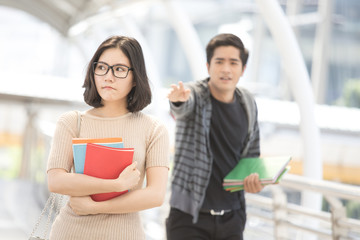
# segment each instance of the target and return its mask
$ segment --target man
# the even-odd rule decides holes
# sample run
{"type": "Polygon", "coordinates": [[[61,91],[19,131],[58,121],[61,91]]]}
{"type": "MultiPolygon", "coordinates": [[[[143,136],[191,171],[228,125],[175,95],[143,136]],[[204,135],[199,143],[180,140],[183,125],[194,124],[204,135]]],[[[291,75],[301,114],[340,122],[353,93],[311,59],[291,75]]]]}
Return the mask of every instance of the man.
{"type": "MultiPolygon", "coordinates": [[[[250,93],[242,88],[238,88],[237,84],[246,67],[248,53],[240,39],[232,34],[219,34],[210,40],[206,48],[208,73],[210,77],[205,80],[189,83],[186,88],[182,82],[172,86],[168,96],[172,113],[176,120],[176,145],[170,203],[171,207],[169,215],[166,221],[167,235],[167,240],[200,239],[243,239],[243,232],[246,220],[244,191],[231,193],[224,190],[222,186],[224,177],[233,169],[241,158],[248,157],[257,157],[260,153],[256,103],[250,93]]],[[[263,189],[258,176],[255,172],[244,179],[244,190],[251,193],[256,193],[263,189]]]]}

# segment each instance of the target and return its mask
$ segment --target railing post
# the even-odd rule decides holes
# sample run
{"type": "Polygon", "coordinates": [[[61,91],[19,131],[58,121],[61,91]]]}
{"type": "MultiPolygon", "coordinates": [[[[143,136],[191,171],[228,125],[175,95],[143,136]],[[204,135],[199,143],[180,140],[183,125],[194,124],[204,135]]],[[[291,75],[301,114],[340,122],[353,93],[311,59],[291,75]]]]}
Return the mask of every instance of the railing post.
{"type": "Polygon", "coordinates": [[[270,186],[271,188],[272,193],[273,197],[273,208],[274,228],[274,239],[280,240],[283,239],[287,239],[287,230],[286,226],[284,222],[287,218],[287,212],[286,208],[287,202],[287,198],[286,196],[280,187],[276,186],[270,186]]]}
{"type": "Polygon", "coordinates": [[[331,221],[332,235],[334,240],[340,240],[342,236],[347,236],[347,229],[343,228],[339,225],[340,220],[346,218],[346,209],[342,204],[340,200],[334,197],[326,196],[326,199],[330,205],[331,217],[331,221]]]}
{"type": "Polygon", "coordinates": [[[34,144],[36,140],[36,123],[35,125],[37,114],[37,110],[31,103],[26,105],[27,116],[27,120],[25,128],[23,134],[22,156],[21,160],[20,169],[18,176],[18,177],[22,179],[26,179],[29,178],[30,174],[31,164],[31,159],[34,149],[34,144]]]}

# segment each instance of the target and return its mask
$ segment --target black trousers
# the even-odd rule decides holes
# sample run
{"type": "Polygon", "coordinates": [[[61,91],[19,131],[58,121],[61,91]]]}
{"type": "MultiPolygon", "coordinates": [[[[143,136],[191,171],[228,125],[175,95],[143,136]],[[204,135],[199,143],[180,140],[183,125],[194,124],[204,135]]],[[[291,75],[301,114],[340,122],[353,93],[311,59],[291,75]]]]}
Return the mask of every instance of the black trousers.
{"type": "Polygon", "coordinates": [[[195,225],[192,221],[192,216],[177,209],[171,208],[168,218],[166,220],[166,226],[167,240],[230,240],[243,240],[243,235],[246,219],[246,215],[245,210],[241,209],[232,211],[220,216],[218,215],[212,215],[208,213],[200,213],[198,221],[195,225]]]}

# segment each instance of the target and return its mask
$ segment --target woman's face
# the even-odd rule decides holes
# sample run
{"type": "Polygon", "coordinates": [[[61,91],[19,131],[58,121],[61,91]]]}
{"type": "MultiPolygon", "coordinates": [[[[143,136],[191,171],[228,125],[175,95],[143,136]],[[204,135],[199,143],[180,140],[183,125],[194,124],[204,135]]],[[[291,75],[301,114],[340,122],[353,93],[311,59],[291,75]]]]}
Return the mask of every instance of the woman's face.
{"type": "Polygon", "coordinates": [[[97,67],[104,69],[108,68],[108,66],[113,66],[113,70],[110,67],[108,71],[105,75],[101,76],[94,74],[95,84],[98,92],[102,99],[102,103],[104,104],[112,102],[116,102],[127,105],[127,96],[131,90],[135,86],[135,82],[133,80],[133,72],[128,70],[126,67],[132,68],[129,60],[126,56],[120,49],[115,48],[111,48],[104,51],[100,57],[98,61],[101,65],[97,64],[97,67]],[[114,76],[113,72],[116,72],[116,76],[122,71],[128,71],[128,75],[124,78],[119,78],[114,76]],[[114,66],[119,64],[122,65],[123,66],[114,66]]]}

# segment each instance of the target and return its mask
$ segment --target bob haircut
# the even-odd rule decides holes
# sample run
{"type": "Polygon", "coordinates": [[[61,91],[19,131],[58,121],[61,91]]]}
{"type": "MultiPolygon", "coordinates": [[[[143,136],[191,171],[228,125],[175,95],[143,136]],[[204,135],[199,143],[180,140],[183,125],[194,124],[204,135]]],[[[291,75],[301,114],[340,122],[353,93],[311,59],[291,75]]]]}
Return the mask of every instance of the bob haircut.
{"type": "Polygon", "coordinates": [[[135,85],[128,94],[127,99],[128,104],[127,109],[131,112],[136,112],[140,111],[150,104],[152,95],[146,70],[144,58],[141,46],[136,39],[130,37],[120,36],[112,36],[101,43],[88,65],[86,75],[83,86],[85,89],[84,94],[84,100],[87,104],[96,108],[103,106],[101,97],[96,88],[94,76],[93,64],[98,61],[103,52],[108,49],[119,49],[128,57],[133,73],[133,80],[135,85]]]}
{"type": "Polygon", "coordinates": [[[232,46],[240,50],[240,59],[242,63],[243,66],[245,66],[247,62],[249,54],[248,50],[246,49],[245,48],[240,38],[232,34],[219,34],[212,38],[209,42],[206,48],[207,62],[210,66],[210,62],[213,56],[215,49],[222,46],[232,46]]]}

